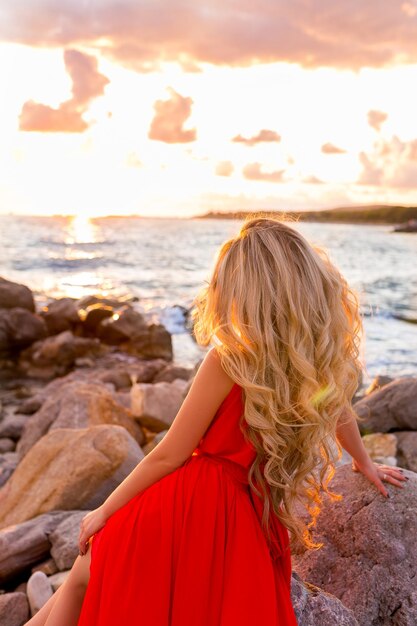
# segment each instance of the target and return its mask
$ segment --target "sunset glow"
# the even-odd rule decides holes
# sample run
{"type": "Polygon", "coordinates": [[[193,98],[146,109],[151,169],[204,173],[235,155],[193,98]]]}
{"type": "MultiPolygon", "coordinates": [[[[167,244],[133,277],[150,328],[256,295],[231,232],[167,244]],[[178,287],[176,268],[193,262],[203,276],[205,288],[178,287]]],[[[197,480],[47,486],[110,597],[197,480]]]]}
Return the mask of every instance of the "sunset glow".
{"type": "MultiPolygon", "coordinates": [[[[275,3],[263,2],[265,15],[254,43],[253,32],[242,20],[233,31],[225,4],[213,3],[212,15],[205,15],[202,4],[181,4],[190,28],[185,32],[180,14],[169,23],[153,21],[142,3],[130,3],[132,24],[114,2],[90,3],[88,11],[81,2],[61,3],[67,31],[46,2],[23,1],[17,10],[10,2],[0,29],[0,78],[4,93],[0,105],[0,212],[30,214],[120,215],[187,216],[211,210],[250,209],[304,209],[369,203],[414,204],[417,181],[417,70],[417,3],[407,2],[380,15],[380,4],[372,2],[363,7],[357,2],[355,22],[350,3],[341,3],[336,14],[327,13],[327,2],[314,3],[318,13],[310,24],[303,13],[311,3],[275,3]],[[276,37],[282,19],[295,28],[292,39],[276,37]],[[357,29],[361,19],[369,32],[362,42],[357,29]],[[219,23],[217,38],[209,22],[219,23]],[[192,30],[201,27],[200,40],[192,30]],[[143,32],[143,18],[149,27],[143,32]]],[[[241,11],[252,18],[260,12],[259,3],[243,3],[241,11]]]]}

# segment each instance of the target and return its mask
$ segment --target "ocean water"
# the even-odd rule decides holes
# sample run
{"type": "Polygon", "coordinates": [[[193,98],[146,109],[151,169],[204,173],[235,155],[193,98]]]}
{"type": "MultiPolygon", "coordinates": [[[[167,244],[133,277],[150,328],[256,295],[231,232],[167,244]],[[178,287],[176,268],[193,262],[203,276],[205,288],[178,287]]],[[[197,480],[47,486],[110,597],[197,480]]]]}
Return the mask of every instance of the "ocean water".
{"type": "MultiPolygon", "coordinates": [[[[216,252],[223,241],[237,232],[241,224],[240,220],[195,219],[155,219],[127,217],[110,217],[91,220],[83,217],[32,217],[0,216],[0,275],[8,279],[26,284],[33,290],[38,306],[42,306],[51,298],[97,294],[118,298],[135,298],[134,306],[152,320],[161,320],[173,334],[175,361],[185,364],[193,364],[205,353],[191,338],[184,325],[184,308],[189,308],[198,290],[210,276],[216,252]]],[[[398,376],[417,375],[417,325],[410,322],[417,319],[417,235],[393,233],[391,226],[311,223],[298,223],[295,227],[312,242],[325,247],[348,281],[359,293],[364,320],[365,336],[363,347],[363,359],[365,366],[365,382],[379,374],[398,376]],[[407,321],[399,320],[396,316],[404,317],[407,321]]]]}

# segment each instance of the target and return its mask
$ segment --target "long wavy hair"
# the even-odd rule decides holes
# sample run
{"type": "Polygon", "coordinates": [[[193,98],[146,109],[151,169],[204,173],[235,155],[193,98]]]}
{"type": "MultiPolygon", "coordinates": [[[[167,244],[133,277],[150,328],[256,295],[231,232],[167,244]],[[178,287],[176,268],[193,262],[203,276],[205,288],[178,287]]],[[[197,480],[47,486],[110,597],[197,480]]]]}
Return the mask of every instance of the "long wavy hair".
{"type": "Polygon", "coordinates": [[[195,298],[191,315],[195,339],[201,346],[215,345],[225,372],[244,389],[244,434],[256,449],[256,457],[249,471],[249,484],[263,500],[262,524],[268,532],[271,507],[289,531],[292,544],[316,549],[324,545],[313,541],[311,530],[321,509],[323,491],[336,501],[343,497],[329,490],[329,483],[335,472],[335,464],[342,456],[342,449],[336,438],[336,426],[345,409],[351,411],[351,403],[359,383],[361,370],[360,347],[363,330],[359,307],[359,298],[330,260],[324,249],[310,243],[295,229],[284,223],[280,217],[248,216],[237,235],[226,241],[219,250],[211,279],[195,298]],[[309,524],[297,509],[300,505],[308,511],[309,524]]]}

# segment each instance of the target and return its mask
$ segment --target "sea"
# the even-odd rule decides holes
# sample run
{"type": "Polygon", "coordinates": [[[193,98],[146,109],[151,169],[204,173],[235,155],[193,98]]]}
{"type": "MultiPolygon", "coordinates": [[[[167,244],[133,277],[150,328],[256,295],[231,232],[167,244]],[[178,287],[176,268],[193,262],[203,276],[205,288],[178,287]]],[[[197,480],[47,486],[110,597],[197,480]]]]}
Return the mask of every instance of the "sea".
{"type": "MultiPolygon", "coordinates": [[[[242,222],[236,219],[198,219],[123,217],[89,218],[85,216],[57,216],[49,217],[2,215],[0,219],[0,276],[27,285],[33,291],[38,310],[52,299],[67,296],[78,298],[93,294],[129,301],[150,320],[162,322],[173,335],[174,362],[187,366],[194,365],[206,352],[193,341],[186,324],[186,313],[198,291],[210,277],[216,254],[223,241],[237,233],[242,222]]],[[[365,334],[362,346],[362,360],[364,368],[364,384],[378,375],[397,377],[417,375],[417,234],[394,233],[391,225],[369,225],[299,222],[290,224],[302,233],[310,242],[325,247],[330,257],[360,297],[365,334]]]]}

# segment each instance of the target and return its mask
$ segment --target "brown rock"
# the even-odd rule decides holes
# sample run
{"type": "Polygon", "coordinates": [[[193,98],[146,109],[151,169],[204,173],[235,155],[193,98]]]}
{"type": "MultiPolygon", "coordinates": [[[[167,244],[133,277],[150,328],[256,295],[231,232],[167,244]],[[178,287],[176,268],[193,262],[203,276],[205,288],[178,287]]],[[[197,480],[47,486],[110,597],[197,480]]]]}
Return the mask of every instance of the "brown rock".
{"type": "Polygon", "coordinates": [[[0,531],[0,584],[7,582],[48,556],[51,546],[49,539],[49,535],[58,525],[61,522],[72,513],[64,511],[54,511],[52,512],[40,515],[28,521],[7,527],[0,531]]]}
{"type": "Polygon", "coordinates": [[[7,309],[11,309],[17,307],[25,309],[34,313],[35,309],[34,299],[31,291],[27,286],[9,281],[1,277],[0,278],[0,308],[7,309]]]}
{"type": "Polygon", "coordinates": [[[338,467],[330,485],[331,491],[342,494],[343,498],[340,502],[330,502],[327,496],[313,533],[314,540],[323,542],[324,546],[318,550],[305,551],[299,547],[293,550],[293,566],[302,579],[323,589],[339,598],[345,606],[352,610],[360,626],[394,626],[417,623],[417,596],[415,592],[415,577],[417,573],[417,546],[415,539],[417,528],[417,475],[404,471],[409,478],[404,489],[384,483],[392,497],[388,500],[360,473],[353,472],[349,464],[338,467]]]}
{"type": "Polygon", "coordinates": [[[171,383],[164,382],[152,384],[140,383],[133,386],[131,390],[131,400],[132,412],[141,425],[153,431],[157,432],[165,430],[170,426],[176,416],[184,398],[184,390],[187,385],[185,381],[178,379],[171,383]]]}
{"type": "Polygon", "coordinates": [[[372,459],[384,457],[395,457],[397,452],[397,440],[394,434],[372,433],[373,434],[364,435],[362,438],[363,443],[369,454],[372,459]]]}
{"type": "Polygon", "coordinates": [[[67,330],[72,330],[79,320],[77,307],[75,300],[69,297],[65,297],[51,302],[40,311],[40,315],[42,316],[46,323],[49,335],[55,335],[67,330]]]}
{"type": "Polygon", "coordinates": [[[403,467],[417,473],[417,432],[407,431],[397,431],[395,434],[398,448],[397,455],[398,464],[403,467]]]}
{"type": "Polygon", "coordinates": [[[366,434],[372,432],[388,432],[392,430],[417,430],[417,377],[405,377],[407,378],[397,379],[354,404],[354,411],[364,420],[357,423],[362,433],[366,434]]]}
{"type": "Polygon", "coordinates": [[[21,349],[47,336],[47,329],[44,320],[39,316],[23,308],[11,308],[9,309],[0,309],[0,350],[5,353],[21,349]]]}
{"type": "Polygon", "coordinates": [[[22,352],[20,360],[20,365],[27,375],[34,377],[43,377],[45,371],[48,377],[61,376],[67,373],[74,364],[75,360],[80,357],[92,354],[98,354],[102,351],[98,340],[94,338],[89,338],[75,337],[71,331],[65,331],[59,334],[49,337],[35,343],[29,348],[22,352]]]}
{"type": "Polygon", "coordinates": [[[147,325],[146,321],[143,315],[128,306],[121,309],[117,314],[102,321],[97,329],[97,336],[103,341],[111,345],[117,345],[136,336],[141,334],[146,331],[147,325]]]}
{"type": "Polygon", "coordinates": [[[131,412],[116,403],[111,393],[102,384],[89,382],[84,383],[76,381],[63,385],[45,401],[40,410],[27,421],[17,448],[20,455],[24,456],[33,445],[43,436],[51,430],[63,428],[71,428],[78,429],[101,424],[116,424],[124,427],[140,445],[145,441],[141,428],[135,421],[131,412]]]}
{"type": "Polygon", "coordinates": [[[12,476],[0,490],[0,528],[25,521],[48,511],[55,510],[93,509],[100,505],[114,489],[134,468],[144,455],[140,448],[124,427],[114,425],[102,425],[80,430],[68,429],[57,429],[50,432],[39,440],[21,461],[12,476]]]}
{"type": "Polygon", "coordinates": [[[192,377],[193,369],[172,364],[168,364],[167,366],[156,375],[153,381],[154,383],[161,382],[172,382],[176,379],[181,379],[187,381],[192,377]]]}
{"type": "Polygon", "coordinates": [[[0,594],[0,606],[1,626],[23,626],[29,618],[29,606],[26,594],[21,592],[16,592],[12,593],[0,594]]]}
{"type": "Polygon", "coordinates": [[[96,335],[98,331],[98,327],[103,320],[110,318],[116,313],[111,306],[107,306],[100,303],[89,305],[86,309],[80,309],[79,316],[82,322],[82,327],[83,333],[90,335],[96,335]]]}
{"type": "Polygon", "coordinates": [[[48,576],[50,576],[58,572],[59,570],[57,565],[53,558],[49,558],[44,561],[38,564],[31,568],[31,572],[33,573],[36,571],[40,571],[47,575],[48,576]]]}
{"type": "Polygon", "coordinates": [[[365,395],[369,395],[371,393],[378,390],[393,381],[391,377],[383,375],[377,375],[379,376],[375,377],[369,386],[365,391],[365,395]]]}
{"type": "Polygon", "coordinates": [[[313,585],[302,581],[297,574],[293,571],[291,582],[291,596],[292,602],[296,616],[298,626],[358,626],[358,623],[352,611],[346,607],[334,596],[313,585]]]}
{"type": "Polygon", "coordinates": [[[16,414],[8,414],[4,419],[0,421],[0,437],[4,437],[9,438],[13,440],[17,440],[21,437],[23,430],[28,419],[26,415],[16,414]]]}
{"type": "MultiPolygon", "coordinates": [[[[16,445],[14,440],[10,438],[6,437],[2,437],[1,439],[0,437],[0,453],[9,452],[15,451],[14,450],[16,445]]],[[[1,422],[0,424],[0,429],[1,427],[1,422]]]]}
{"type": "Polygon", "coordinates": [[[173,352],[171,335],[162,324],[151,324],[141,332],[135,335],[128,341],[120,344],[120,348],[128,353],[142,358],[153,359],[161,358],[171,362],[173,358],[173,352]]]}
{"type": "Polygon", "coordinates": [[[81,510],[83,511],[73,511],[71,515],[61,522],[50,535],[50,541],[52,545],[51,554],[60,571],[67,570],[71,568],[79,552],[78,541],[81,521],[89,511],[81,510]]]}
{"type": "Polygon", "coordinates": [[[16,468],[18,464],[19,460],[19,456],[17,452],[8,452],[6,453],[0,454],[0,486],[5,484],[16,468]]]}

